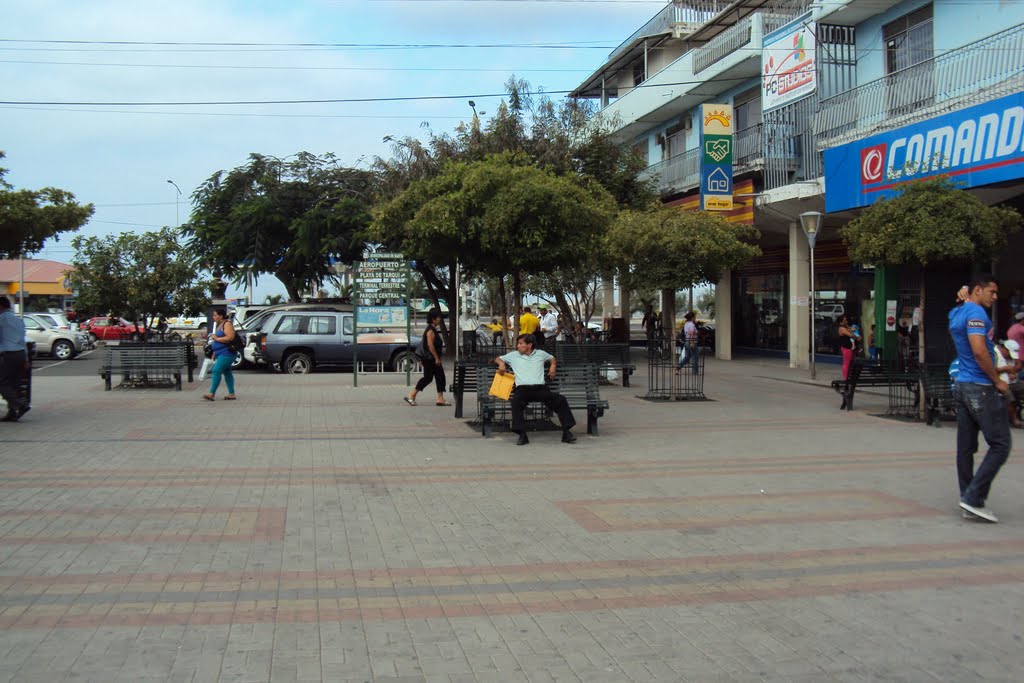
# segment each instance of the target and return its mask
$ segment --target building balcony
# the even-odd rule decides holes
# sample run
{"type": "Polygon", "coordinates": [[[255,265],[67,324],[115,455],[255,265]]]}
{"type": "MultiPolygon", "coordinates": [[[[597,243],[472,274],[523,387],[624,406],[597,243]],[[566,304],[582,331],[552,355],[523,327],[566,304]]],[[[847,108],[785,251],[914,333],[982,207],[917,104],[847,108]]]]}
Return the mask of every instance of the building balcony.
{"type": "Polygon", "coordinates": [[[815,122],[818,149],[829,148],[1018,92],[1024,88],[1024,23],[821,101],[815,122]]]}
{"type": "Polygon", "coordinates": [[[692,33],[732,4],[732,0],[674,0],[609,54],[608,60],[612,61],[628,51],[640,41],[646,38],[668,34],[677,36],[692,33]]]}
{"type": "Polygon", "coordinates": [[[691,50],[639,85],[624,93],[601,112],[610,120],[617,121],[615,137],[622,141],[630,140],[650,129],[671,121],[717,94],[729,90],[744,78],[756,78],[760,72],[760,50],[763,32],[761,14],[756,14],[746,18],[732,28],[721,33],[703,48],[691,50]]]}

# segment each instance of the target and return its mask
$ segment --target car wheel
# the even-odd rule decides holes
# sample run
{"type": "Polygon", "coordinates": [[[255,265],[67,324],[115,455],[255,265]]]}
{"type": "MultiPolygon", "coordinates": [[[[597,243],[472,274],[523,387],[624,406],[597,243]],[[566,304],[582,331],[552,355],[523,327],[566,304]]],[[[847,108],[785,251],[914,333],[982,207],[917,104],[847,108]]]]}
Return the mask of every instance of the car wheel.
{"type": "Polygon", "coordinates": [[[134,342],[138,342],[140,339],[140,335],[137,333],[132,333],[130,336],[130,340],[134,342]]]}
{"type": "Polygon", "coordinates": [[[88,332],[88,336],[90,343],[90,344],[94,345],[98,342],[98,337],[94,334],[90,332],[89,334],[88,332]]]}
{"type": "Polygon", "coordinates": [[[287,357],[282,365],[282,369],[289,374],[307,374],[311,372],[314,366],[312,358],[308,354],[301,352],[293,352],[287,357]]]}
{"type": "Polygon", "coordinates": [[[58,359],[63,361],[72,359],[75,354],[74,346],[69,342],[65,340],[58,340],[54,342],[51,351],[51,355],[58,359]]]}
{"type": "Polygon", "coordinates": [[[179,333],[175,332],[174,332],[169,335],[169,337],[170,341],[174,342],[178,342],[182,341],[182,337],[179,333]]]}
{"type": "Polygon", "coordinates": [[[391,357],[390,366],[392,371],[401,372],[417,372],[420,365],[419,359],[410,351],[398,351],[391,357]]]}
{"type": "Polygon", "coordinates": [[[233,370],[243,368],[246,364],[246,363],[241,353],[237,353],[233,361],[231,366],[233,370]]]}

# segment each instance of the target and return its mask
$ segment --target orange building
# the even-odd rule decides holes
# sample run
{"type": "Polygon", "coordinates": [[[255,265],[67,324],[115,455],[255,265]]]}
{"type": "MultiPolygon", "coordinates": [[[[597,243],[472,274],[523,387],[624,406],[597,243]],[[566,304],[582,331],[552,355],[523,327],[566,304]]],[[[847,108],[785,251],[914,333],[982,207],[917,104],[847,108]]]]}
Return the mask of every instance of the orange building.
{"type": "Polygon", "coordinates": [[[54,307],[63,311],[69,307],[74,298],[67,275],[73,268],[70,264],[47,260],[24,259],[23,264],[24,271],[22,276],[22,261],[16,260],[0,260],[0,291],[9,296],[17,306],[20,296],[20,285],[23,276],[25,292],[26,310],[46,310],[54,307]]]}

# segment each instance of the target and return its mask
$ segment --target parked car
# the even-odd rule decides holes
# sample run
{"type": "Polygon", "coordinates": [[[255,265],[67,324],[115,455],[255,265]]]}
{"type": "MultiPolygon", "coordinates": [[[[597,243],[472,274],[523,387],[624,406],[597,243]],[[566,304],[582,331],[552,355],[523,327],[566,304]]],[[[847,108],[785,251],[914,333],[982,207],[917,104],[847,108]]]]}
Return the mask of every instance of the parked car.
{"type": "Polygon", "coordinates": [[[828,319],[834,321],[838,320],[845,312],[844,304],[817,304],[815,311],[815,317],[821,319],[828,319]]]}
{"type": "Polygon", "coordinates": [[[167,317],[166,320],[169,329],[176,330],[194,330],[203,333],[208,332],[208,323],[206,315],[199,315],[191,316],[183,314],[177,316],[167,317]]]}
{"type": "Polygon", "coordinates": [[[26,331],[26,339],[35,343],[36,352],[48,354],[60,360],[70,360],[83,351],[88,342],[84,334],[80,332],[60,328],[53,325],[45,318],[36,314],[26,314],[23,320],[26,331]]]}
{"type": "MultiPolygon", "coordinates": [[[[260,344],[254,355],[257,361],[276,366],[290,374],[306,374],[321,366],[353,367],[354,320],[351,312],[299,309],[272,311],[262,325],[259,334],[260,344]]],[[[384,363],[389,370],[404,370],[408,367],[414,367],[417,361],[405,333],[391,333],[372,328],[358,331],[358,360],[367,363],[384,363]]]]}
{"type": "Polygon", "coordinates": [[[246,310],[244,319],[239,323],[237,310],[234,322],[236,330],[244,334],[246,339],[246,346],[233,366],[236,368],[247,364],[260,365],[265,362],[261,357],[257,357],[260,341],[259,334],[274,312],[289,310],[352,312],[353,308],[350,302],[346,301],[330,301],[278,304],[267,306],[262,306],[262,310],[253,312],[246,310]]]}
{"type": "Polygon", "coordinates": [[[100,317],[93,317],[82,323],[81,330],[86,333],[91,341],[103,340],[107,341],[128,339],[133,340],[142,339],[146,329],[122,318],[100,317]]]}
{"type": "Polygon", "coordinates": [[[32,315],[43,320],[48,322],[53,326],[59,329],[69,330],[76,329],[63,313],[42,312],[28,311],[25,315],[32,315]]]}

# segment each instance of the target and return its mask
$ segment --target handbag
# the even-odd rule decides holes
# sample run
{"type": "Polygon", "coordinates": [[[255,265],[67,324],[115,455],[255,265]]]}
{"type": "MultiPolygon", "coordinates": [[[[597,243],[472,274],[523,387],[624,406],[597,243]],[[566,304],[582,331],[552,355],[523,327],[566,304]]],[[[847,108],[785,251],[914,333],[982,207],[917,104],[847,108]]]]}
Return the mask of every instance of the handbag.
{"type": "Polygon", "coordinates": [[[504,374],[496,373],[488,393],[502,400],[509,400],[512,391],[514,386],[514,375],[507,372],[504,374]]]}

